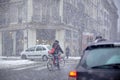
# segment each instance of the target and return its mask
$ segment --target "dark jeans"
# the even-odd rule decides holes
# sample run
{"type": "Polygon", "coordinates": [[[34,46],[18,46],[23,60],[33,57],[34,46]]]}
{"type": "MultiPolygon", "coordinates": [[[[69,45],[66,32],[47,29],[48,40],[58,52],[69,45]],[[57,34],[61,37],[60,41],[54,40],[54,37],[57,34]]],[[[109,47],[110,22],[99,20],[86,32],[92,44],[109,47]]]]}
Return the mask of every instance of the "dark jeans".
{"type": "Polygon", "coordinates": [[[69,58],[69,55],[66,55],[67,59],[69,58]]]}
{"type": "Polygon", "coordinates": [[[67,60],[69,57],[69,53],[66,53],[67,60]]]}
{"type": "Polygon", "coordinates": [[[58,69],[60,69],[59,62],[59,56],[57,55],[53,55],[54,57],[55,67],[56,65],[58,69]]]}

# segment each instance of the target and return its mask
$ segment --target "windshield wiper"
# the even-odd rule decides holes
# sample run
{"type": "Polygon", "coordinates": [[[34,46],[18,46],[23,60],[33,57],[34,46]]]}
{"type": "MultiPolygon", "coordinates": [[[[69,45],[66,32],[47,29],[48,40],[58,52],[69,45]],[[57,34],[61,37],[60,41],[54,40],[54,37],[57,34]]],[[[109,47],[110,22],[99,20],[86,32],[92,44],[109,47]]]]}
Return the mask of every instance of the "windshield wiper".
{"type": "Polygon", "coordinates": [[[91,69],[120,69],[120,63],[115,63],[117,64],[108,64],[95,66],[91,67],[91,69]]]}

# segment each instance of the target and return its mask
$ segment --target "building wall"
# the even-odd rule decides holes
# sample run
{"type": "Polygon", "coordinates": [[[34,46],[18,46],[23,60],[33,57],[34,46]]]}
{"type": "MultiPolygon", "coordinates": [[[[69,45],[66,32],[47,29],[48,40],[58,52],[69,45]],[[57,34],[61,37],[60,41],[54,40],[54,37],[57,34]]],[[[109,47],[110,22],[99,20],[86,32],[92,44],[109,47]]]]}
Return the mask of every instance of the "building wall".
{"type": "Polygon", "coordinates": [[[60,1],[58,0],[33,0],[33,17],[32,15],[33,19],[33,22],[39,22],[43,24],[53,23],[56,24],[60,22],[60,1]]]}
{"type": "Polygon", "coordinates": [[[2,56],[2,44],[3,46],[2,41],[2,33],[0,31],[0,45],[1,43],[0,48],[0,56],[2,56]]]}
{"type": "Polygon", "coordinates": [[[117,35],[118,25],[118,12],[117,14],[118,10],[115,4],[112,0],[108,0],[109,4],[110,4],[112,9],[110,10],[111,14],[110,12],[111,17],[110,21],[112,22],[110,31],[111,35],[110,33],[110,39],[115,40],[116,42],[117,38],[117,37],[113,35],[117,35]]]}
{"type": "MultiPolygon", "coordinates": [[[[55,39],[59,39],[64,49],[68,45],[70,45],[72,50],[75,46],[76,48],[77,46],[78,50],[74,49],[72,52],[73,54],[71,55],[79,55],[80,53],[81,48],[82,44],[82,40],[85,41],[82,39],[84,31],[85,32],[87,32],[91,34],[95,34],[92,36],[94,37],[97,35],[101,35],[108,39],[114,39],[116,38],[111,36],[116,35],[117,25],[117,18],[118,20],[117,10],[113,2],[112,1],[104,0],[8,0],[10,1],[5,0],[4,2],[0,2],[0,27],[1,27],[0,31],[5,30],[10,31],[23,30],[23,49],[25,49],[31,45],[37,44],[36,43],[37,38],[36,29],[54,29],[56,32],[56,34],[52,35],[56,37],[55,38],[51,40],[54,41],[55,39]],[[33,42],[30,41],[32,32],[34,36],[33,40],[33,42]],[[58,36],[62,35],[62,37],[61,38],[58,36]],[[65,33],[69,31],[71,32],[69,33],[65,33]],[[69,35],[69,37],[67,36],[65,35],[69,35]]],[[[12,46],[13,46],[13,51],[17,51],[15,50],[15,44],[15,42],[11,41],[13,42],[12,46]]]]}
{"type": "Polygon", "coordinates": [[[95,0],[97,1],[91,0],[82,0],[82,4],[83,3],[85,7],[85,12],[86,18],[85,22],[86,20],[86,26],[85,30],[89,32],[91,32],[95,34],[95,36],[97,35],[101,35],[106,38],[108,39],[112,39],[111,37],[114,35],[116,35],[116,33],[113,33],[117,31],[117,26],[116,24],[118,23],[113,22],[115,21],[117,22],[118,19],[117,10],[112,0],[112,4],[108,2],[110,1],[108,0],[95,0]],[[113,30],[113,26],[114,24],[114,28],[113,30]],[[112,35],[111,33],[112,30],[112,35]],[[114,17],[115,16],[117,17],[114,17]]]}

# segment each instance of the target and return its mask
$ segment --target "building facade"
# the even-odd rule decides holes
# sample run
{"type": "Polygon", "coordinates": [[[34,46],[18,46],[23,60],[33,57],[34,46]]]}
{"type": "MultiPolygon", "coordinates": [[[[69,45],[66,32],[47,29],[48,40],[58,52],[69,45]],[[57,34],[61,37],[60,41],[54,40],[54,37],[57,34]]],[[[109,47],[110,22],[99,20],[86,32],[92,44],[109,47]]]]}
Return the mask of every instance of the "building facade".
{"type": "Polygon", "coordinates": [[[93,40],[95,36],[100,34],[108,39],[116,39],[110,36],[112,36],[117,33],[113,32],[117,29],[117,21],[118,17],[117,13],[117,9],[112,1],[104,0],[53,0],[1,0],[0,3],[0,51],[0,55],[6,56],[19,55],[21,51],[33,45],[42,44],[52,44],[55,39],[56,41],[56,39],[60,41],[60,44],[64,51],[67,46],[69,46],[71,51],[71,56],[78,56],[83,48],[82,45],[86,45],[93,40]],[[113,29],[112,25],[113,26],[115,27],[113,29]],[[115,29],[114,30],[114,31],[111,30],[115,29]]]}
{"type": "Polygon", "coordinates": [[[92,40],[91,37],[89,36],[93,35],[92,39],[93,38],[98,35],[102,35],[104,38],[112,40],[117,40],[117,37],[114,36],[117,35],[117,27],[118,29],[117,25],[118,17],[117,11],[118,11],[113,1],[111,0],[81,0],[81,1],[83,4],[85,8],[84,11],[84,15],[85,15],[83,19],[84,19],[85,27],[84,25],[84,29],[83,33],[84,31],[83,38],[85,38],[89,40],[86,40],[86,43],[83,39],[84,42],[81,42],[85,44],[84,45],[89,43],[92,40]],[[88,37],[89,38],[86,38],[86,33],[88,37]]]}

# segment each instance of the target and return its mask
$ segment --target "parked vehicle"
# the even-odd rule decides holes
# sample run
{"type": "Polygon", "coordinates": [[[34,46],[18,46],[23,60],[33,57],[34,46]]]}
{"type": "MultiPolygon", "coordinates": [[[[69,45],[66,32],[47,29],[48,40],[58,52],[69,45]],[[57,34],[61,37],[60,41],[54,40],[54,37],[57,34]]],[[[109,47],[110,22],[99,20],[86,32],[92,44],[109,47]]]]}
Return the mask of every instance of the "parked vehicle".
{"type": "Polygon", "coordinates": [[[31,47],[30,47],[24,51],[22,52],[21,53],[21,58],[24,59],[40,59],[40,58],[44,61],[48,59],[48,52],[51,48],[51,46],[49,45],[36,45],[31,47]]]}
{"type": "Polygon", "coordinates": [[[69,80],[120,80],[120,42],[98,42],[100,43],[96,43],[88,46],[87,47],[84,51],[81,59],[75,70],[71,71],[70,70],[69,76],[69,80]]]}

